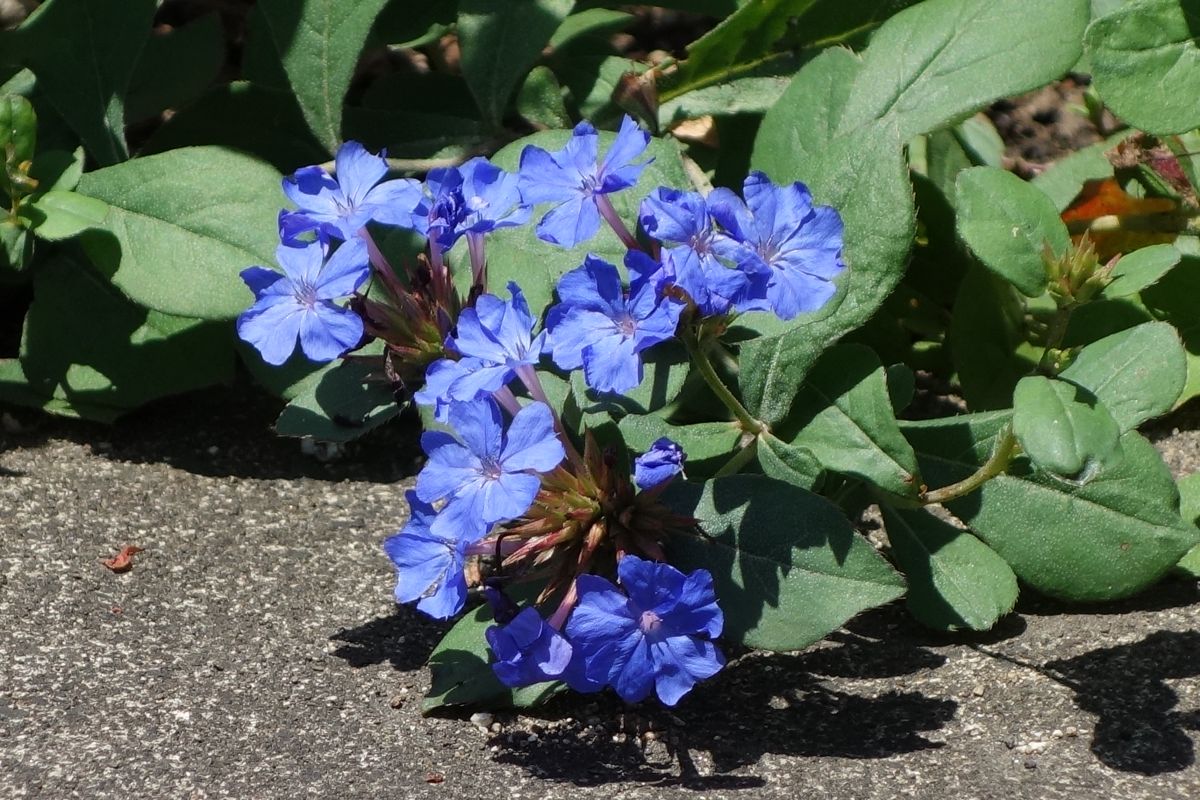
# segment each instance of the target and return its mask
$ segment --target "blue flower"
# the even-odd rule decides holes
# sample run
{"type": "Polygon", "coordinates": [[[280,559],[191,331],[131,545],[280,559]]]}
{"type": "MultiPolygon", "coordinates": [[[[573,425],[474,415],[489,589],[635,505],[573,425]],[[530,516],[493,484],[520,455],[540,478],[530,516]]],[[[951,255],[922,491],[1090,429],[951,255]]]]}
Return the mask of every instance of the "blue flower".
{"type": "Polygon", "coordinates": [[[353,294],[369,275],[367,250],[361,240],[356,239],[342,244],[325,263],[326,248],[317,242],[298,248],[282,245],[277,248],[276,258],[284,273],[258,266],[248,267],[240,276],[255,295],[255,303],[236,320],[239,337],[254,346],[266,362],[273,365],[283,365],[295,349],[297,338],[306,357],[315,362],[329,362],[360,342],[364,331],[362,319],[353,311],[339,306],[333,301],[353,294]]]}
{"type": "Polygon", "coordinates": [[[417,608],[433,618],[445,619],[455,615],[462,609],[467,591],[463,567],[467,542],[458,538],[435,534],[430,530],[437,513],[433,507],[422,501],[410,490],[406,495],[411,511],[410,519],[401,531],[384,541],[384,549],[395,565],[397,572],[395,595],[397,602],[404,603],[416,602],[417,608]]]}
{"type": "Polygon", "coordinates": [[[719,255],[739,261],[740,268],[749,272],[768,270],[770,274],[763,299],[781,319],[790,319],[801,313],[815,311],[824,305],[836,292],[832,279],[846,267],[842,258],[843,224],[837,210],[827,206],[813,206],[811,195],[803,183],[775,186],[762,172],[752,172],[744,182],[745,203],[728,189],[716,189],[708,196],[708,208],[728,236],[713,244],[719,255]]]}
{"type": "Polygon", "coordinates": [[[513,281],[507,285],[512,299],[505,301],[488,293],[478,298],[474,307],[463,310],[457,321],[457,335],[449,338],[449,345],[464,357],[458,360],[443,359],[433,363],[428,370],[425,387],[414,396],[418,402],[441,409],[452,401],[470,401],[498,390],[510,382],[521,368],[537,365],[542,353],[546,337],[545,331],[533,337],[532,332],[536,322],[520,289],[513,281]]]}
{"type": "Polygon", "coordinates": [[[603,161],[597,163],[598,135],[594,127],[584,120],[575,127],[572,137],[563,149],[553,154],[530,144],[523,151],[520,159],[519,186],[524,201],[529,204],[556,203],[537,225],[537,236],[547,242],[569,248],[594,236],[600,227],[601,215],[598,203],[607,201],[604,195],[632,187],[650,161],[630,163],[645,151],[650,137],[627,115],[603,161]]]}
{"type": "Polygon", "coordinates": [[[652,444],[649,450],[636,458],[634,477],[636,485],[644,491],[663,484],[682,472],[686,455],[681,446],[666,437],[661,437],[652,444]]]}
{"type": "Polygon", "coordinates": [[[674,336],[682,306],[672,298],[659,298],[656,286],[647,281],[627,297],[622,288],[616,267],[589,254],[582,266],[564,275],[556,285],[560,303],[550,309],[548,316],[549,348],[554,362],[561,368],[568,371],[583,367],[587,384],[597,391],[623,393],[639,385],[642,379],[642,364],[639,352],[674,336]]]}
{"type": "Polygon", "coordinates": [[[671,566],[627,555],[618,562],[618,577],[624,593],[606,579],[587,574],[576,579],[580,599],[565,628],[577,658],[584,666],[588,678],[610,684],[626,702],[638,702],[655,690],[662,703],[672,706],[698,682],[715,674],[724,664],[724,657],[711,640],[722,632],[723,615],[716,602],[711,573],[701,569],[685,575],[671,566]]]}
{"type": "Polygon", "coordinates": [[[426,431],[420,440],[429,460],[417,477],[416,494],[426,503],[445,502],[429,529],[434,536],[459,538],[473,543],[482,538],[491,524],[520,516],[530,507],[542,484],[538,473],[552,470],[564,459],[565,451],[555,432],[552,411],[543,403],[531,403],[517,413],[506,431],[503,426],[500,408],[492,398],[487,398],[469,403],[453,403],[446,416],[457,437],[443,431],[426,431]]]}
{"type": "MultiPolygon", "coordinates": [[[[732,264],[756,266],[752,251],[720,233],[711,221],[705,200],[699,193],[660,187],[642,202],[638,220],[647,234],[671,246],[664,249],[661,268],[654,273],[660,283],[672,283],[685,290],[704,316],[721,315],[736,307],[743,309],[756,296],[764,295],[770,272],[764,268],[752,271],[727,267],[718,257],[718,249],[724,250],[723,257],[732,264]]],[[[634,259],[650,261],[648,256],[639,253],[634,259]]],[[[649,265],[643,264],[636,269],[647,272],[649,265]]]]}
{"type": "Polygon", "coordinates": [[[525,224],[529,218],[532,208],[522,202],[517,176],[506,172],[478,156],[457,168],[447,167],[431,170],[407,220],[399,220],[398,224],[408,227],[437,242],[443,250],[449,250],[462,235],[482,235],[497,229],[525,224]]]}
{"type": "Polygon", "coordinates": [[[298,246],[304,243],[300,237],[314,230],[322,242],[331,239],[351,240],[370,219],[395,224],[397,210],[411,209],[421,197],[419,182],[409,179],[400,179],[379,183],[388,170],[385,158],[368,153],[360,143],[351,141],[341,145],[335,158],[336,179],[317,166],[304,167],[283,179],[283,192],[298,207],[296,211],[282,210],[279,216],[280,238],[285,245],[298,246]]]}
{"type": "Polygon", "coordinates": [[[534,607],[526,607],[507,624],[490,626],[484,633],[495,658],[492,668],[498,679],[508,687],[526,686],[560,677],[571,661],[572,648],[565,638],[542,618],[534,607]]]}

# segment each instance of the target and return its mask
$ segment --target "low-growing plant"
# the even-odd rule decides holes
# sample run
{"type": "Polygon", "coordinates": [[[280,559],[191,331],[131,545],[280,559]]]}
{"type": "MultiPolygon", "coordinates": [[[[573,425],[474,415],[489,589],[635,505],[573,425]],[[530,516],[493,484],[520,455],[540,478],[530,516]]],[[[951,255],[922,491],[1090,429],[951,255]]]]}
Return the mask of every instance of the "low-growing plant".
{"type": "MultiPolygon", "coordinates": [[[[726,646],[794,651],[822,638],[859,612],[903,597],[916,620],[937,630],[987,630],[1014,607],[1020,585],[1069,602],[1125,598],[1175,571],[1200,575],[1197,482],[1176,480],[1138,427],[1199,393],[1195,156],[1200,120],[1159,91],[1198,70],[1185,0],[1027,5],[1019,0],[703,3],[720,20],[677,60],[636,63],[605,48],[630,17],[593,2],[458,0],[400,20],[399,3],[259,2],[251,16],[240,82],[196,89],[130,160],[121,118],[132,99],[96,106],[93,86],[63,80],[70,70],[45,57],[79,2],[50,0],[11,36],[20,63],[0,112],[11,213],[1,226],[9,275],[34,283],[18,359],[0,360],[0,398],[106,419],[157,396],[229,378],[235,326],[248,367],[288,399],[276,430],[336,442],[360,437],[414,405],[421,415],[426,462],[408,496],[409,522],[384,545],[397,570],[396,599],[439,619],[460,617],[430,658],[434,682],[425,705],[534,705],[565,687],[674,702],[723,666],[726,646]],[[979,108],[1050,83],[1071,70],[1092,72],[1091,114],[1107,105],[1135,126],[1024,181],[1008,169],[1002,140],[979,108]],[[458,66],[351,85],[364,41],[427,47],[453,32],[458,66]],[[937,416],[913,402],[918,373],[954,381],[968,412],[937,416]],[[878,507],[887,541],[874,546],[853,524],[868,506],[878,507]]],[[[135,51],[104,56],[99,92],[117,98],[142,68],[135,51]]],[[[126,3],[107,23],[118,38],[149,18],[153,4],[126,3]]],[[[148,75],[148,106],[178,102],[148,75]]]]}

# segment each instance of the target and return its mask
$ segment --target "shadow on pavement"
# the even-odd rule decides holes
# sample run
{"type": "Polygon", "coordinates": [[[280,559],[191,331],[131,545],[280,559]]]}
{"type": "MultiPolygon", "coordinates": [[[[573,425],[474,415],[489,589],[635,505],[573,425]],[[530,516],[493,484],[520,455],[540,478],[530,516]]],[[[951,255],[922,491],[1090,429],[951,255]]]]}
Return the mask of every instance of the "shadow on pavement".
{"type": "Polygon", "coordinates": [[[1188,731],[1200,732],[1200,709],[1176,710],[1178,695],[1165,681],[1173,679],[1200,678],[1200,632],[1157,631],[1136,643],[1098,649],[1077,657],[1045,664],[1046,671],[1074,690],[1079,707],[1098,716],[1091,746],[1092,752],[1105,764],[1114,769],[1148,775],[1184,770],[1195,763],[1195,743],[1188,731]]]}
{"type": "Polygon", "coordinates": [[[395,670],[410,671],[423,668],[436,644],[449,628],[449,624],[437,622],[409,606],[397,605],[393,614],[375,619],[352,628],[343,629],[331,635],[330,640],[344,643],[331,654],[346,661],[350,667],[359,668],[388,662],[395,670]]]}
{"type": "Polygon", "coordinates": [[[825,678],[892,678],[942,666],[946,658],[927,649],[896,642],[878,641],[841,631],[830,638],[834,645],[799,654],[752,654],[733,661],[720,675],[696,687],[693,696],[676,711],[648,703],[620,714],[623,729],[614,736],[610,729],[595,733],[577,718],[585,698],[567,698],[548,707],[545,713],[572,722],[578,735],[557,740],[553,748],[497,738],[503,749],[495,757],[498,761],[522,766],[536,777],[587,786],[632,780],[704,790],[756,788],[765,784],[763,777],[720,774],[757,763],[766,754],[877,759],[942,746],[921,734],[942,728],[953,718],[958,703],[913,692],[858,693],[826,687],[825,678]],[[702,777],[693,761],[695,752],[708,752],[718,775],[702,777]],[[649,741],[642,735],[648,730],[656,734],[649,741]]]}

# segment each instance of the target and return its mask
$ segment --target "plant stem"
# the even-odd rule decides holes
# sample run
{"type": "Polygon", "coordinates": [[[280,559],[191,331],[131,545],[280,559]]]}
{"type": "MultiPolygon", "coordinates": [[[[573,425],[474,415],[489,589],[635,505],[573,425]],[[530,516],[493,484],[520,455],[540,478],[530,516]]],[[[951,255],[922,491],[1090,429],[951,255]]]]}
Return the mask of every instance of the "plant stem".
{"type": "Polygon", "coordinates": [[[714,474],[714,478],[724,477],[739,472],[741,468],[751,461],[756,454],[757,450],[758,438],[755,437],[739,450],[714,474]]]}
{"type": "Polygon", "coordinates": [[[767,426],[751,414],[720,379],[707,355],[703,346],[696,338],[694,332],[688,332],[684,338],[693,362],[706,382],[717,397],[729,410],[739,422],[745,432],[755,436],[767,430],[767,426]]]}
{"type": "Polygon", "coordinates": [[[611,202],[606,194],[595,194],[594,199],[601,215],[629,250],[642,250],[641,246],[617,213],[611,202]]]}
{"type": "Polygon", "coordinates": [[[920,500],[923,505],[943,503],[965,495],[977,489],[989,480],[1005,471],[1014,455],[1017,441],[1010,425],[1004,432],[988,460],[973,474],[951,485],[923,493],[920,500]]]}
{"type": "Polygon", "coordinates": [[[1053,369],[1052,358],[1052,353],[1059,349],[1065,337],[1073,307],[1068,306],[1057,308],[1050,324],[1046,338],[1045,347],[1036,371],[1052,375],[1058,371],[1053,369]]]}

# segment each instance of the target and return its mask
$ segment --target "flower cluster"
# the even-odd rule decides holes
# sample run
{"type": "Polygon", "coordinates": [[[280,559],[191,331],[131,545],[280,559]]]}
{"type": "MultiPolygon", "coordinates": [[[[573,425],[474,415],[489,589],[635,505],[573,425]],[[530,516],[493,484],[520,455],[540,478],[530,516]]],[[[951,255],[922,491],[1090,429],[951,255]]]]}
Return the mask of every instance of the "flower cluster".
{"type": "Polygon", "coordinates": [[[708,194],[661,186],[643,196],[631,231],[612,201],[647,175],[650,136],[627,116],[601,156],[601,135],[586,121],[575,127],[562,150],[526,146],[515,174],[481,158],[430,172],[423,181],[388,177],[388,160],[349,142],[336,154],[334,174],[309,166],[284,179],[284,193],[296,208],[280,212],[278,262],[283,272],[253,266],[242,273],[256,300],[238,320],[238,332],[271,364],[282,364],[298,346],[310,361],[331,361],[374,337],[385,343],[384,373],[427,411],[431,427],[420,440],[427,460],[407,498],[411,513],[406,526],[384,544],[397,572],[395,598],[441,620],[459,614],[475,590],[491,604],[495,623],[486,633],[496,676],[509,687],[559,679],[580,692],[611,687],[628,702],[655,695],[669,706],[725,663],[715,643],[724,621],[709,571],[682,572],[665,562],[672,537],[697,535],[696,521],[672,511],[663,494],[684,473],[684,449],[663,437],[636,455],[566,420],[561,393],[577,369],[591,392],[623,394],[642,385],[647,351],[676,338],[692,343],[739,312],[769,311],[786,320],[822,307],[835,293],[834,279],[843,270],[841,217],[831,208],[816,205],[804,184],[777,185],[757,171],[746,178],[741,196],[723,187],[708,194]],[[508,283],[505,297],[489,291],[486,242],[497,232],[529,223],[538,214],[535,235],[548,245],[570,249],[589,241],[606,223],[628,251],[618,265],[591,254],[559,276],[551,305],[532,309],[518,283],[508,283]],[[382,225],[406,228],[425,237],[426,251],[413,263],[394,270],[372,237],[382,225]],[[452,277],[464,239],[470,289],[460,294],[452,277]],[[516,584],[527,584],[537,599],[521,608],[512,598],[516,584]]]}

